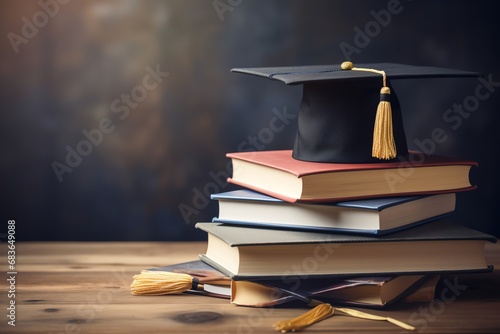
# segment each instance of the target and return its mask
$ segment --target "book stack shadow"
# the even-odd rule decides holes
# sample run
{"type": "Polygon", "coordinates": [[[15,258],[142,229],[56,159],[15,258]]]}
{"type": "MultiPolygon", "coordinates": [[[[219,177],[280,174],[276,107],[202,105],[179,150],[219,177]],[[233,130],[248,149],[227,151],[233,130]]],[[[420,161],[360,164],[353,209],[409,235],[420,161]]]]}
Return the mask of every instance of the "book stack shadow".
{"type": "Polygon", "coordinates": [[[262,307],[316,300],[334,305],[355,305],[359,307],[380,308],[407,302],[430,302],[434,299],[435,289],[442,275],[488,272],[493,268],[485,262],[484,243],[497,241],[492,236],[454,223],[457,193],[475,188],[469,181],[469,170],[477,163],[436,156],[424,156],[418,153],[420,163],[411,167],[411,174],[401,162],[357,164],[321,163],[299,161],[292,158],[292,150],[230,153],[226,156],[232,160],[233,171],[229,181],[242,189],[211,195],[219,205],[219,215],[210,222],[200,222],[195,226],[208,234],[208,246],[198,265],[209,271],[213,268],[230,279],[230,283],[205,284],[207,292],[228,296],[233,304],[262,307]]]}

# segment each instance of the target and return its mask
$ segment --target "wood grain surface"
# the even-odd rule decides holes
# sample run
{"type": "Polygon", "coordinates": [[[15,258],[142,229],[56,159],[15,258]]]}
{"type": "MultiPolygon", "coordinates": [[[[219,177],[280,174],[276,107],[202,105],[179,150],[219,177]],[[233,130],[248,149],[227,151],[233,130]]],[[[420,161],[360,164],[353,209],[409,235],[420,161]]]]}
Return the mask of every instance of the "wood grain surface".
{"type": "MultiPolygon", "coordinates": [[[[273,322],[301,315],[306,309],[299,308],[278,308],[264,309],[233,306],[225,299],[187,294],[171,296],[132,296],[129,291],[133,275],[143,269],[194,260],[206,250],[206,243],[202,242],[87,242],[17,242],[16,247],[16,276],[15,291],[16,318],[15,327],[8,325],[9,287],[5,280],[8,276],[6,243],[0,244],[0,251],[4,260],[1,264],[3,275],[1,289],[2,313],[0,325],[0,333],[55,333],[59,334],[100,333],[220,333],[248,334],[253,333],[277,333],[272,328],[273,322]]],[[[492,273],[445,276],[437,292],[435,301],[431,303],[400,304],[388,310],[365,310],[372,313],[392,317],[414,325],[417,333],[500,333],[500,272],[496,270],[492,273]]],[[[405,333],[406,331],[386,322],[364,320],[338,315],[305,329],[303,333],[405,333]]],[[[488,262],[500,268],[500,244],[490,244],[484,249],[488,262]]]]}

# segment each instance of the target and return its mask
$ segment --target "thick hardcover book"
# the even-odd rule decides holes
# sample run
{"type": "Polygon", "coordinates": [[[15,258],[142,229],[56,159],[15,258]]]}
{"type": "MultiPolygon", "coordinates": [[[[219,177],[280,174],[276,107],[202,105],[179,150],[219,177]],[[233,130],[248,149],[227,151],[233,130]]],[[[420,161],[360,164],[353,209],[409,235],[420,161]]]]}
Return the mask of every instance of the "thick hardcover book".
{"type": "Polygon", "coordinates": [[[219,215],[212,221],[217,222],[240,225],[285,228],[295,229],[366,233],[371,234],[383,234],[415,226],[438,218],[451,213],[455,210],[456,197],[455,193],[451,193],[428,196],[406,196],[358,200],[330,203],[291,203],[245,189],[211,195],[211,198],[219,202],[219,215]]]}
{"type": "Polygon", "coordinates": [[[473,161],[467,161],[412,152],[413,163],[405,161],[355,164],[339,163],[320,163],[301,161],[292,158],[292,150],[279,150],[275,151],[242,152],[230,153],[225,155],[232,160],[233,168],[232,176],[227,181],[290,202],[302,201],[306,202],[335,201],[373,197],[388,197],[404,195],[430,194],[448,192],[457,192],[476,188],[470,183],[469,174],[471,167],[478,164],[473,161]]]}
{"type": "Polygon", "coordinates": [[[487,264],[483,253],[485,242],[497,242],[495,237],[475,230],[440,220],[432,223],[423,225],[382,236],[357,235],[269,229],[234,226],[215,223],[198,223],[196,227],[208,233],[208,244],[206,253],[199,257],[205,262],[236,280],[270,279],[291,277],[340,276],[369,276],[490,271],[492,267],[487,264]]]}

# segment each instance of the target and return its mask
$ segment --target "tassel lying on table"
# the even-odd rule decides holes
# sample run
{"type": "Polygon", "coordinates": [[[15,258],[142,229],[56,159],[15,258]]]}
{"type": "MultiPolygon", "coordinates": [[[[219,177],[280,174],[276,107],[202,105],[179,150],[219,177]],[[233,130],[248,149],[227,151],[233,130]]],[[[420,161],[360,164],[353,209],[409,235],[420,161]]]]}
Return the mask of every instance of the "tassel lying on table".
{"type": "Polygon", "coordinates": [[[135,275],[131,287],[131,293],[134,295],[157,295],[176,294],[191,290],[197,290],[202,280],[199,279],[188,274],[159,271],[144,270],[139,274],[135,275]]]}
{"type": "Polygon", "coordinates": [[[298,331],[313,324],[330,317],[333,316],[335,311],[338,311],[342,313],[353,317],[374,320],[387,321],[404,329],[409,330],[414,330],[416,328],[393,318],[380,316],[367,313],[347,308],[335,308],[326,303],[322,303],[302,315],[292,319],[280,321],[273,325],[274,329],[285,333],[291,331],[298,331]]]}

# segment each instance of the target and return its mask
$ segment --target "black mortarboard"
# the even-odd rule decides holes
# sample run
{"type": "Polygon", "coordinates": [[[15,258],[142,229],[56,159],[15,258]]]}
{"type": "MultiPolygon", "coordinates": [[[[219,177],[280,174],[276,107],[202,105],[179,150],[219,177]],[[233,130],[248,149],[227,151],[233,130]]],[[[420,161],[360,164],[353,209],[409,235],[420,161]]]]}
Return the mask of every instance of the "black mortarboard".
{"type": "Polygon", "coordinates": [[[393,159],[398,155],[407,155],[408,151],[399,101],[391,85],[391,80],[399,79],[466,77],[478,77],[479,73],[442,68],[415,66],[388,63],[362,64],[354,65],[348,61],[338,65],[330,65],[264,68],[237,68],[230,71],[259,76],[281,81],[288,85],[303,84],[303,94],[298,119],[298,131],[293,151],[293,158],[300,160],[317,162],[362,163],[393,159]]]}

